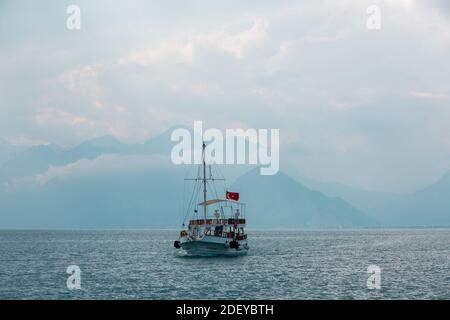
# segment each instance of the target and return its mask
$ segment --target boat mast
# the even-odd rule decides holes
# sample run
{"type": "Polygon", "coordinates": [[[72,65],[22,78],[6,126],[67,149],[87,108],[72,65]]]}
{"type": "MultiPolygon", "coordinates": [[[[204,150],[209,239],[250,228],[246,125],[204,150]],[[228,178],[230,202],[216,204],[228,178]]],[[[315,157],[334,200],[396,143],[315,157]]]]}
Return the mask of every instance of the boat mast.
{"type": "Polygon", "coordinates": [[[204,213],[204,218],[206,222],[207,216],[206,197],[206,191],[207,193],[206,184],[206,171],[205,154],[205,150],[206,146],[204,142],[203,141],[202,149],[202,153],[203,171],[203,187],[204,213]]]}

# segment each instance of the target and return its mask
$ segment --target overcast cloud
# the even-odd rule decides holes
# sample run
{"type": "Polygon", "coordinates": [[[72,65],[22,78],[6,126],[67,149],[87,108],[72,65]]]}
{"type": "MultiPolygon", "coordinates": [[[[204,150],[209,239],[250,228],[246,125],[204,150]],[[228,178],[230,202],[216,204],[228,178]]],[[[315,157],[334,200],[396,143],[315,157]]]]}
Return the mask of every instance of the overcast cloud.
{"type": "Polygon", "coordinates": [[[47,142],[68,145],[106,134],[112,134],[125,141],[140,142],[178,124],[192,125],[194,120],[203,120],[207,127],[228,128],[232,127],[281,128],[281,164],[297,166],[304,175],[374,189],[397,191],[415,190],[434,181],[450,168],[450,7],[447,1],[400,0],[392,1],[343,0],[339,1],[148,1],[11,1],[2,0],[0,6],[0,137],[8,141],[47,142]],[[81,9],[81,31],[69,31],[66,27],[66,6],[77,3],[81,9]],[[372,3],[381,7],[382,29],[375,31],[367,30],[367,9],[372,3]]]}

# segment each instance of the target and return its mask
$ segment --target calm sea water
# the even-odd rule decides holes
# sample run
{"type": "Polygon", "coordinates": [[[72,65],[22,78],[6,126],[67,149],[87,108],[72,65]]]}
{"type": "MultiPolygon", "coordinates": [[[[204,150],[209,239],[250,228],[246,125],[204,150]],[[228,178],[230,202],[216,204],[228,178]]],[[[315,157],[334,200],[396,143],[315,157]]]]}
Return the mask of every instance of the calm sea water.
{"type": "Polygon", "coordinates": [[[250,231],[250,253],[245,257],[213,258],[185,258],[176,256],[172,244],[177,235],[176,231],[133,230],[121,231],[0,231],[0,299],[222,299],[439,299],[450,299],[450,229],[422,230],[271,231],[250,231]],[[66,268],[73,263],[81,268],[81,290],[68,290],[66,268]],[[374,264],[381,268],[381,290],[371,290],[367,289],[367,267],[374,264]]]}

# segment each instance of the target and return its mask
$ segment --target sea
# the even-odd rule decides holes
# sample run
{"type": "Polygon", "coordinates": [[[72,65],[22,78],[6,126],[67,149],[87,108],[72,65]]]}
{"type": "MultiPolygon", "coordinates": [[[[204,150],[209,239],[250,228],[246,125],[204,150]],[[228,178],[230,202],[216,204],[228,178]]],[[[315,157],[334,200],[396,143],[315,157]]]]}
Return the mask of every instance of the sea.
{"type": "Polygon", "coordinates": [[[257,230],[249,231],[249,252],[246,256],[232,257],[185,257],[179,255],[172,245],[178,234],[177,230],[21,230],[0,230],[0,299],[450,299],[450,229],[411,229],[365,230],[257,230]]]}

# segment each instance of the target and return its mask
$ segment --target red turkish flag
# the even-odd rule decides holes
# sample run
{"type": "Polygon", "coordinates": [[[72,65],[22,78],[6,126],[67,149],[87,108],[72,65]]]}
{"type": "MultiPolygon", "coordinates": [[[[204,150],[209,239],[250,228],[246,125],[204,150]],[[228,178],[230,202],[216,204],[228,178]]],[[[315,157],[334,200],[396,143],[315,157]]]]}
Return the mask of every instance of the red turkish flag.
{"type": "Polygon", "coordinates": [[[226,199],[237,201],[239,201],[239,193],[235,192],[228,192],[227,190],[226,195],[226,199]]]}

